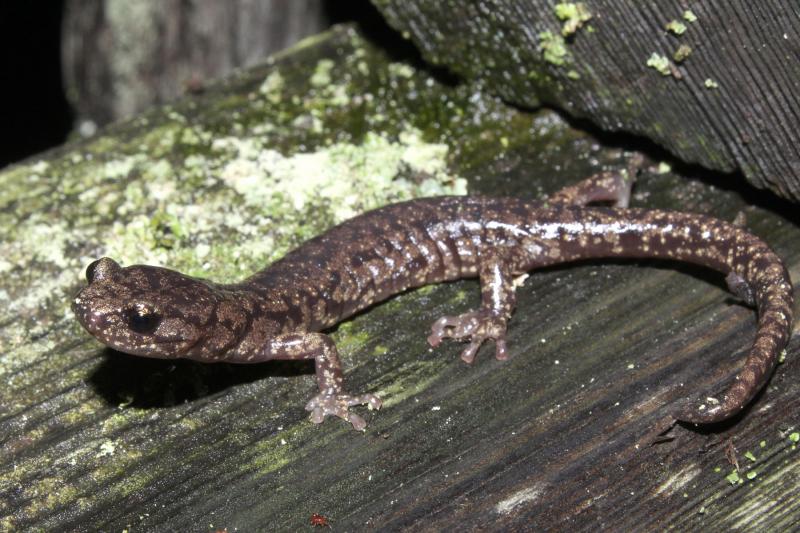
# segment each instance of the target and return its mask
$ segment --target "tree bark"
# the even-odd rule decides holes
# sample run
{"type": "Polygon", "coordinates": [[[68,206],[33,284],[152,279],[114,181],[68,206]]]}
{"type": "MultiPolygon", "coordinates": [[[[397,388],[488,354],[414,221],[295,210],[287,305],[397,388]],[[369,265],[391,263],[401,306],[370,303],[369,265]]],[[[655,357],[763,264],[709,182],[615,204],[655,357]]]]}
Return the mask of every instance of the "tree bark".
{"type": "Polygon", "coordinates": [[[68,94],[80,120],[89,120],[99,125],[133,115],[159,103],[169,102],[185,92],[198,91],[212,79],[223,77],[236,68],[249,66],[309,35],[319,31],[326,26],[322,0],[233,0],[221,2],[216,0],[113,0],[95,1],[67,0],[63,33],[63,64],[68,94]]]}

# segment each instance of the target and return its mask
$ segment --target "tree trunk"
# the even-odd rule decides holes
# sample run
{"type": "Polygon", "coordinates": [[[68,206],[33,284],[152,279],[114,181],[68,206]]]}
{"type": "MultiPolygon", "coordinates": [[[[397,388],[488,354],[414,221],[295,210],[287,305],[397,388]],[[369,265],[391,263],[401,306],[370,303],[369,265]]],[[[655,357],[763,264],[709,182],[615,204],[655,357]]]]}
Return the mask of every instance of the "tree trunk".
{"type": "Polygon", "coordinates": [[[185,92],[198,91],[212,79],[223,77],[236,68],[249,66],[309,35],[320,31],[326,24],[322,0],[227,0],[223,2],[215,0],[109,0],[88,2],[77,0],[68,0],[63,31],[63,65],[69,96],[80,120],[89,120],[99,125],[136,114],[155,104],[169,102],[185,92]]]}

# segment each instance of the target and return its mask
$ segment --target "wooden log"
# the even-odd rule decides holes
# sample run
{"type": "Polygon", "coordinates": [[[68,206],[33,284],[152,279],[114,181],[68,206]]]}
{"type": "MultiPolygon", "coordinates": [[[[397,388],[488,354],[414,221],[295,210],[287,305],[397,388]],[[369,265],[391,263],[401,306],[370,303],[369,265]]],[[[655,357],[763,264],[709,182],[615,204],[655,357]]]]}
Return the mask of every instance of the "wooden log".
{"type": "MultiPolygon", "coordinates": [[[[153,262],[219,280],[239,279],[350,212],[412,195],[458,192],[466,178],[472,192],[538,198],[605,167],[625,165],[625,154],[569,127],[553,112],[527,113],[461,85],[442,84],[427,72],[391,60],[350,28],[339,28],[282,55],[270,64],[254,67],[194,95],[0,172],[0,413],[0,530],[93,531],[231,531],[302,530],[319,514],[338,530],[562,529],[663,530],[787,529],[800,518],[796,413],[800,404],[797,336],[763,395],[738,421],[713,429],[674,428],[671,441],[638,449],[635,444],[685,396],[715,390],[734,375],[754,334],[754,313],[730,298],[720,277],[693,268],[657,262],[588,263],[533,273],[518,293],[518,308],[509,328],[510,361],[498,362],[484,349],[471,367],[460,362],[456,342],[431,351],[424,340],[429,326],[438,316],[465,310],[478,302],[478,283],[468,280],[403,294],[340,325],[333,333],[343,355],[349,389],[381,393],[386,403],[380,412],[362,412],[370,424],[364,434],[337,420],[311,425],[302,406],[315,389],[312,369],[305,364],[213,365],[134,358],[105,349],[82,330],[68,310],[89,260],[109,254],[124,263],[153,262]]],[[[641,177],[633,197],[635,206],[699,211],[730,220],[744,210],[750,229],[775,247],[795,279],[800,278],[798,214],[789,205],[738,191],[650,169],[641,177]]]]}
{"type": "Polygon", "coordinates": [[[686,161],[724,172],[742,174],[751,184],[795,201],[800,200],[800,100],[800,12],[796,3],[784,0],[716,2],[705,0],[690,3],[598,0],[589,2],[553,2],[542,0],[499,0],[491,3],[475,2],[409,0],[373,0],[391,24],[416,44],[427,60],[447,68],[469,80],[480,80],[488,89],[513,104],[531,108],[544,104],[560,108],[572,116],[586,119],[608,131],[622,131],[646,137],[686,161]]]}
{"type": "Polygon", "coordinates": [[[134,115],[160,103],[166,103],[187,92],[200,91],[211,80],[223,77],[236,68],[249,66],[307,36],[322,30],[326,25],[323,3],[318,0],[282,0],[242,1],[190,0],[102,1],[88,2],[67,0],[65,9],[62,44],[63,66],[68,95],[80,121],[94,123],[90,128],[134,115]]]}

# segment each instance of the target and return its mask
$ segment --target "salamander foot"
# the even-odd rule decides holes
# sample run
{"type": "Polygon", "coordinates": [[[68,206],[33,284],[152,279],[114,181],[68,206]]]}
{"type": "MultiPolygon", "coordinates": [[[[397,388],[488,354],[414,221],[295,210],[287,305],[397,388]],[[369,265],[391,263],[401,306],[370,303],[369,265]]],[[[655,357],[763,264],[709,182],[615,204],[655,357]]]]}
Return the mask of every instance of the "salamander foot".
{"type": "Polygon", "coordinates": [[[310,400],[306,405],[306,410],[311,412],[310,419],[312,422],[317,424],[322,423],[325,417],[331,415],[336,416],[351,423],[356,430],[363,431],[367,425],[365,420],[357,414],[349,412],[349,407],[356,405],[366,404],[369,409],[380,409],[381,405],[381,401],[379,397],[373,394],[365,394],[357,396],[352,396],[347,394],[325,393],[319,393],[310,400]]]}
{"type": "Polygon", "coordinates": [[[444,338],[451,338],[457,340],[469,340],[470,344],[462,351],[461,358],[466,363],[472,363],[478,350],[484,341],[492,338],[495,342],[495,355],[498,360],[506,360],[508,356],[506,348],[506,318],[484,310],[476,310],[456,316],[443,316],[432,325],[432,331],[427,340],[432,347],[438,346],[444,338]]]}

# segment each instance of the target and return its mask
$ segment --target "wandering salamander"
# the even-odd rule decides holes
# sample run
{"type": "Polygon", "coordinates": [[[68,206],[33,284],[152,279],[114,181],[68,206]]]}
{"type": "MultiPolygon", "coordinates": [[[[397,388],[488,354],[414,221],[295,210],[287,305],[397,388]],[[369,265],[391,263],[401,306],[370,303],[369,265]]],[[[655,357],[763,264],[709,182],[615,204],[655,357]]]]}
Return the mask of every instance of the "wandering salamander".
{"type": "Polygon", "coordinates": [[[362,431],[367,423],[348,408],[361,403],[379,409],[381,402],[375,394],[349,395],[343,387],[343,374],[334,341],[322,331],[374,303],[411,288],[461,278],[479,277],[481,289],[481,308],[456,316],[444,316],[435,322],[427,342],[436,347],[445,337],[469,342],[460,357],[470,364],[484,341],[493,339],[496,359],[507,360],[506,325],[515,305],[514,277],[533,269],[580,259],[603,258],[660,258],[704,265],[725,274],[729,289],[759,312],[756,337],[744,365],[731,386],[719,399],[688,402],[673,418],[696,424],[717,422],[738,413],[765,384],[790,336],[793,300],[790,278],[779,257],[760,239],[738,226],[705,215],[627,208],[634,172],[602,173],[560,191],[542,203],[513,198],[445,197],[419,199],[387,206],[356,217],[303,244],[282,259],[237,284],[219,284],[155,266],[136,265],[123,268],[110,258],[100,258],[86,269],[88,284],[74,299],[73,310],[83,326],[104,344],[122,352],[155,358],[187,358],[205,362],[254,363],[275,359],[314,359],[319,392],[306,405],[315,424],[334,414],[362,431]],[[612,203],[615,207],[585,207],[596,202],[612,203]]]}

